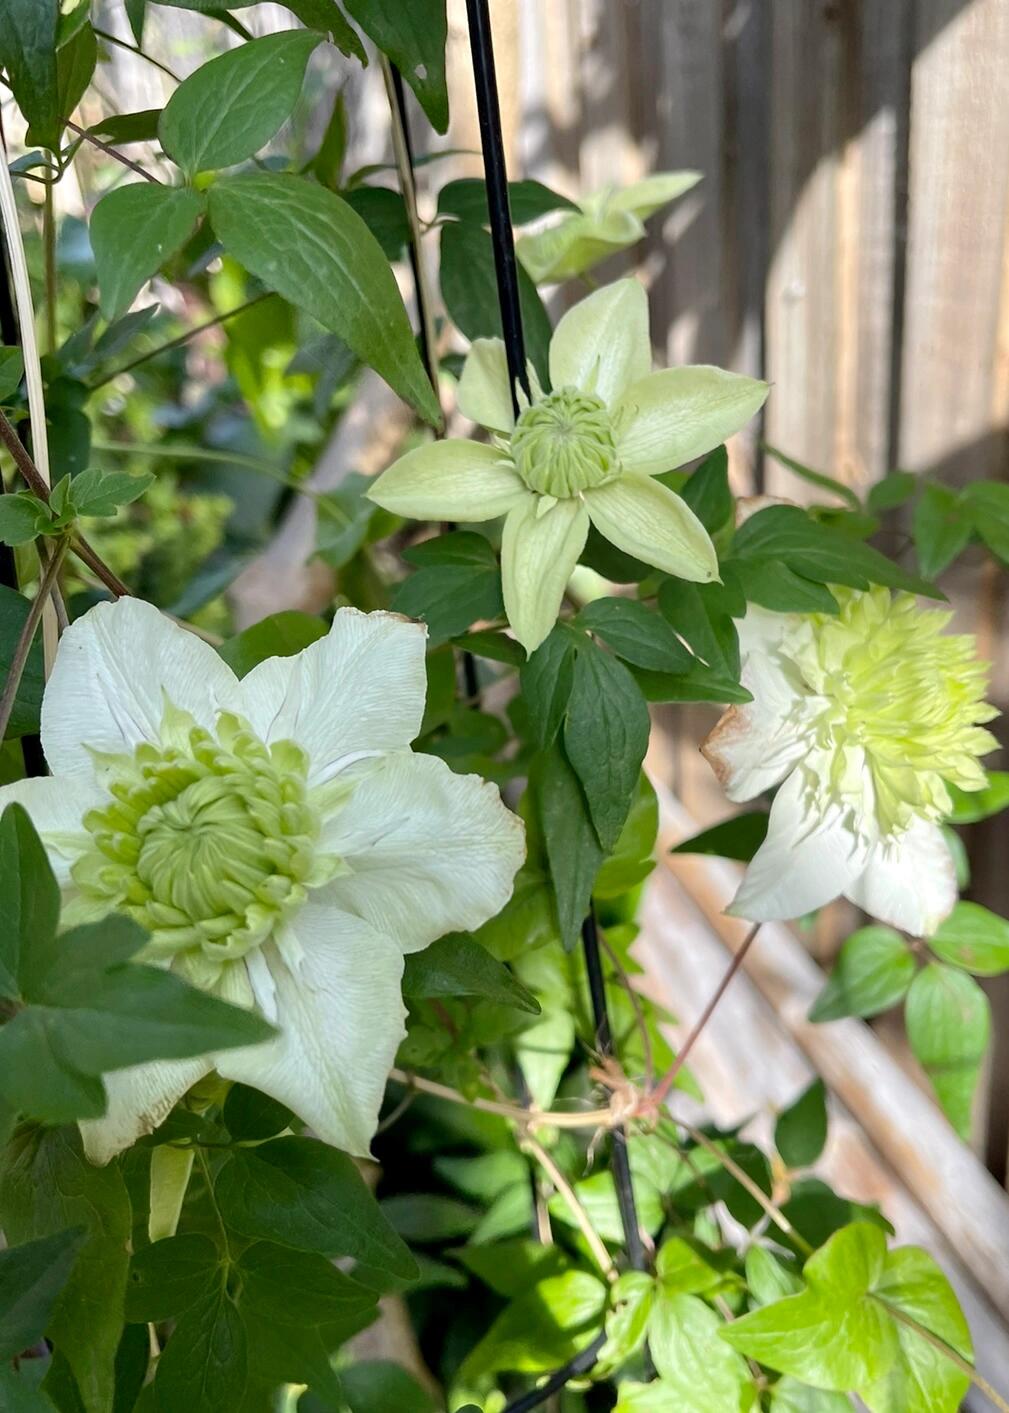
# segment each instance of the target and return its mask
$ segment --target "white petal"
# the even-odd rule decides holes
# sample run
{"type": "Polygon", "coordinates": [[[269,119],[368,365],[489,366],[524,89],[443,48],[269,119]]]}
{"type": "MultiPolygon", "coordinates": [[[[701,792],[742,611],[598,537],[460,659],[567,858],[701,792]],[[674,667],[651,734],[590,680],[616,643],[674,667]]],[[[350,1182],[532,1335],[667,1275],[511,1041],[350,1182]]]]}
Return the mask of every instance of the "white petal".
{"type": "Polygon", "coordinates": [[[380,475],[369,489],[368,498],[389,511],[414,519],[429,520],[450,520],[463,523],[486,521],[505,514],[527,494],[524,484],[506,456],[494,447],[463,439],[453,439],[428,444],[409,452],[380,475]]]}
{"type": "Polygon", "coordinates": [[[554,388],[570,386],[594,393],[608,405],[615,401],[627,387],[645,377],[651,370],[647,295],[642,285],[635,279],[624,279],[599,289],[572,307],[561,319],[552,337],[549,352],[550,379],[554,388]]]}
{"type": "Polygon", "coordinates": [[[718,577],[717,555],[707,530],[684,500],[662,484],[646,476],[625,473],[611,483],[584,492],[585,503],[593,524],[611,542],[627,553],[666,572],[691,581],[710,582],[718,577]]]}
{"type": "Polygon", "coordinates": [[[709,366],[685,366],[652,373],[627,389],[613,415],[621,420],[616,445],[625,468],[654,475],[676,468],[713,449],[743,427],[764,403],[769,389],[766,383],[709,366]]]}
{"type": "Polygon", "coordinates": [[[612,209],[629,210],[644,220],[659,209],[695,186],[702,178],[702,173],[688,170],[673,172],[657,173],[620,189],[609,199],[612,209]]]}
{"type": "Polygon", "coordinates": [[[525,855],[522,821],[503,804],[497,787],[473,775],[456,775],[443,761],[431,756],[406,754],[387,757],[364,774],[349,801],[325,827],[321,846],[336,853],[351,869],[315,895],[367,919],[376,929],[393,938],[404,951],[418,950],[449,931],[473,930],[499,912],[511,895],[513,878],[525,855]]]}
{"type": "Polygon", "coordinates": [[[515,421],[504,341],[497,338],[480,338],[473,342],[467,355],[457,391],[457,406],[462,415],[484,427],[502,433],[511,433],[515,421]]]}
{"type": "Polygon", "coordinates": [[[167,697],[175,706],[190,712],[200,725],[213,728],[223,700],[237,681],[232,671],[209,645],[141,599],[127,598],[97,605],[68,627],[61,640],[54,669],[45,692],[41,715],[41,739],[47,761],[54,775],[92,781],[95,769],[88,747],[107,752],[132,752],[141,742],[157,739],[167,697]]]}
{"type": "Polygon", "coordinates": [[[139,1138],[154,1131],[167,1117],[178,1100],[213,1068],[213,1062],[209,1057],[148,1063],[119,1071],[103,1076],[108,1098],[107,1113],[100,1119],[81,1121],[80,1126],[85,1154],[93,1163],[104,1164],[133,1144],[139,1138]]]}
{"type": "Polygon", "coordinates": [[[797,918],[842,894],[864,869],[871,844],[864,834],[853,827],[850,812],[831,799],[812,807],[807,800],[802,767],[798,767],[784,783],[772,804],[767,837],[748,867],[744,881],[727,912],[754,921],[797,918]]]}
{"type": "Polygon", "coordinates": [[[365,922],[319,902],[317,894],[296,916],[282,939],[265,944],[260,955],[266,967],[249,972],[259,1005],[279,1026],[280,1034],[268,1043],[221,1053],[216,1064],[221,1076],[258,1088],[292,1109],[321,1139],[349,1153],[366,1157],[375,1130],[386,1080],[404,1031],[405,1010],[400,991],[403,962],[399,946],[365,922]]]}
{"type": "Polygon", "coordinates": [[[954,862],[939,826],[924,820],[916,820],[907,830],[892,839],[880,841],[872,851],[862,875],[846,888],[845,895],[854,903],[875,918],[916,936],[930,936],[952,910],[958,896],[954,862]]]}
{"type": "Polygon", "coordinates": [[[557,501],[546,513],[540,514],[541,498],[530,493],[521,505],[509,513],[504,524],[501,555],[504,605],[513,633],[529,654],[546,638],[556,621],[567,583],[585,544],[589,527],[589,516],[581,500],[574,498],[557,501]]]}
{"type": "Polygon", "coordinates": [[[90,844],[90,835],[82,827],[83,816],[89,810],[108,802],[108,795],[93,781],[48,777],[26,778],[0,788],[0,813],[10,804],[17,803],[24,807],[41,837],[58,883],[63,890],[70,885],[70,866],[90,844]]]}
{"type": "Polygon", "coordinates": [[[296,655],[262,661],[236,687],[228,705],[248,718],[255,732],[266,742],[289,738],[302,746],[309,755],[309,783],[313,786],[329,779],[346,764],[365,755],[404,749],[419,731],[426,693],[425,650],[426,628],[397,615],[383,612],[365,613],[349,608],[339,609],[328,634],[296,655]]]}

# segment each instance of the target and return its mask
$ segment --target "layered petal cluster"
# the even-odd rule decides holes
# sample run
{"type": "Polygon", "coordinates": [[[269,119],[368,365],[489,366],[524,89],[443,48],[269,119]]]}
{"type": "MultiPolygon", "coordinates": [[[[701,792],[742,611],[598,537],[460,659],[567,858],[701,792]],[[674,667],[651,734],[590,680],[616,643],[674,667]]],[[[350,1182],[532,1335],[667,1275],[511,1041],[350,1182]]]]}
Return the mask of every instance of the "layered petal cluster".
{"type": "Polygon", "coordinates": [[[30,812],[64,891],[64,918],[73,921],[125,910],[151,934],[143,959],[164,965],[234,1004],[257,1009],[277,1027],[277,1037],[261,1045],[195,1059],[142,1065],[106,1076],[109,1104],[105,1117],[81,1124],[88,1156],[102,1163],[160,1124],[187,1089],[211,1071],[262,1090],[288,1106],[323,1139],[353,1154],[367,1154],[390,1067],[405,1029],[400,981],[405,956],[450,931],[477,927],[503,907],[524,854],[523,829],[492,785],[408,749],[420,727],[426,691],[424,627],[391,614],[339,609],[328,635],[295,656],[265,660],[240,681],[212,648],[140,600],[97,605],[65,632],[42,706],[42,742],[52,776],[21,781],[0,790],[0,808],[16,799],[30,812]]]}
{"type": "Polygon", "coordinates": [[[644,220],[662,207],[694,187],[702,179],[699,171],[660,172],[620,189],[608,187],[581,200],[578,211],[566,211],[561,218],[544,229],[520,237],[517,243],[517,255],[533,280],[538,283],[560,281],[583,273],[611,255],[635,244],[645,236],[644,220]]]}
{"type": "Polygon", "coordinates": [[[533,386],[532,401],[523,397],[518,418],[514,415],[504,347],[500,340],[476,340],[468,355],[459,387],[459,410],[494,434],[490,446],[457,438],[425,445],[406,454],[379,477],[368,496],[392,512],[416,519],[479,522],[503,516],[502,572],[505,609],[516,637],[530,654],[545,639],[556,619],[566,586],[592,526],[618,548],[667,573],[699,583],[717,579],[717,556],[705,528],[683,500],[654,477],[708,452],[741,428],[763,404],[768,385],[709,366],[687,366],[652,373],[646,293],[638,281],[627,279],[602,288],[569,310],[557,325],[549,348],[550,393],[533,386]]]}
{"type": "Polygon", "coordinates": [[[875,587],[865,592],[833,588],[840,605],[839,615],[779,615],[751,606],[741,626],[742,678],[754,701],[727,710],[702,747],[731,800],[746,801],[781,783],[771,807],[767,837],[752,860],[730,912],[755,921],[797,917],[843,895],[875,917],[915,935],[929,935],[952,908],[957,897],[955,870],[940,824],[953,807],[947,785],[978,791],[986,782],[978,758],[997,747],[995,738],[981,725],[999,713],[985,701],[987,669],[976,657],[973,637],[944,634],[950,613],[919,607],[912,595],[875,587]]]}

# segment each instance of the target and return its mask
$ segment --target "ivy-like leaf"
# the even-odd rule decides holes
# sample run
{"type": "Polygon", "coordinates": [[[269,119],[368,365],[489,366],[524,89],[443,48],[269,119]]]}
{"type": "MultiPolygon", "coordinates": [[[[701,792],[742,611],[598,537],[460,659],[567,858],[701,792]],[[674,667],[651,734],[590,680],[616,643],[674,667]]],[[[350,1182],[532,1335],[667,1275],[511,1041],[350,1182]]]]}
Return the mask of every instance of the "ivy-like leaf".
{"type": "Polygon", "coordinates": [[[191,190],[140,182],[112,190],[97,203],[91,218],[89,230],[94,253],[100,294],[100,308],[104,319],[113,320],[126,311],[141,288],[182,246],[192,233],[203,207],[203,197],[191,190]]]}
{"type": "Polygon", "coordinates": [[[725,1322],[697,1296],[683,1293],[665,1294],[660,1292],[648,1326],[649,1343],[653,1358],[672,1408],[689,1408],[695,1413],[724,1413],[730,1409],[746,1413],[757,1404],[757,1391],[744,1358],[719,1338],[725,1322]]]}

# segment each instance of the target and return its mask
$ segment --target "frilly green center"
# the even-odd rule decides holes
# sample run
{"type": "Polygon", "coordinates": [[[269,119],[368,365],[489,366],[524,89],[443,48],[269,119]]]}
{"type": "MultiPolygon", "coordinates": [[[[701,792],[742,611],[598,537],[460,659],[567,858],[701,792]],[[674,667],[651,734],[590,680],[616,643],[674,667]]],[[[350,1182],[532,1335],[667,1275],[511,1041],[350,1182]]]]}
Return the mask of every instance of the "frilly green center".
{"type": "Polygon", "coordinates": [[[110,798],[108,805],[89,811],[82,821],[92,843],[71,870],[82,895],[101,910],[119,909],[134,917],[150,934],[147,956],[170,957],[186,953],[186,964],[207,985],[223,966],[263,943],[304,901],[308,889],[328,880],[340,869],[338,860],[319,851],[320,816],[309,795],[306,753],[291,740],[263,744],[242,717],[227,711],[218,715],[216,735],[197,725],[190,715],[168,705],[157,744],[144,742],[131,755],[96,755],[96,766],[110,798]]]}
{"type": "Polygon", "coordinates": [[[606,406],[600,398],[571,387],[562,387],[523,409],[510,438],[510,451],[518,474],[532,491],[558,498],[569,498],[601,484],[619,473],[620,467],[611,422],[606,406]]]}

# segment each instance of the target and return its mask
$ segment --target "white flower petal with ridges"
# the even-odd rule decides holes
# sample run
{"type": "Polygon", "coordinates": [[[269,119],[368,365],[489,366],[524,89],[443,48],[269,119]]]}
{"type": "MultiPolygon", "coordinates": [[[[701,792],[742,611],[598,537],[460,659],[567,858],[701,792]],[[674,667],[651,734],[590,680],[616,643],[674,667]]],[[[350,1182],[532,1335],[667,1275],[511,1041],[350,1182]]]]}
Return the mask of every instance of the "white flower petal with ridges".
{"type": "Polygon", "coordinates": [[[100,1119],[81,1121],[80,1127],[85,1154],[91,1162],[104,1165],[139,1139],[152,1132],[162,1124],[175,1105],[189,1089],[213,1069],[212,1058],[200,1058],[149,1063],[118,1071],[103,1077],[108,1099],[107,1113],[100,1119]]]}
{"type": "Polygon", "coordinates": [[[788,676],[764,659],[751,657],[743,666],[741,682],[754,696],[754,702],[731,707],[722,717],[703,743],[701,749],[730,800],[740,802],[751,800],[779,783],[808,753],[812,740],[811,725],[805,699],[795,688],[788,676]]]}
{"type": "Polygon", "coordinates": [[[957,898],[955,866],[940,826],[924,820],[916,820],[908,829],[891,838],[882,840],[872,849],[863,874],[845,889],[845,896],[873,917],[916,936],[929,936],[953,909],[957,898]]]}
{"type": "Polygon", "coordinates": [[[321,846],[342,858],[347,870],[315,896],[335,906],[361,915],[406,951],[418,950],[449,931],[474,930],[501,910],[511,895],[513,878],[524,857],[524,835],[520,819],[501,805],[498,788],[474,775],[459,776],[435,756],[390,756],[364,772],[349,801],[324,829],[321,846]]]}
{"type": "Polygon", "coordinates": [[[467,354],[457,392],[458,411],[465,417],[488,429],[506,434],[512,430],[515,420],[505,346],[502,340],[497,338],[479,338],[473,342],[467,354]]]}
{"type": "Polygon", "coordinates": [[[248,719],[254,732],[266,743],[292,739],[308,753],[309,763],[308,784],[316,786],[359,757],[406,748],[419,732],[426,694],[425,627],[394,614],[343,608],[336,613],[329,633],[293,657],[267,659],[254,668],[237,686],[227,706],[248,719]]]}
{"type": "Polygon", "coordinates": [[[637,280],[625,279],[599,289],[572,307],[560,320],[551,340],[549,352],[550,379],[554,388],[570,387],[594,394],[608,405],[616,401],[626,388],[644,378],[651,369],[647,294],[637,280]]]}
{"type": "Polygon", "coordinates": [[[700,521],[684,500],[659,482],[645,476],[628,473],[605,485],[584,492],[585,504],[595,528],[621,550],[665,572],[690,581],[709,582],[718,578],[717,556],[709,535],[700,521]]]}
{"type": "Polygon", "coordinates": [[[770,389],[766,383],[713,367],[700,365],[679,367],[652,373],[627,389],[614,412],[618,423],[617,446],[624,468],[652,475],[675,469],[715,448],[744,426],[762,406],[770,389]]]}
{"type": "Polygon", "coordinates": [[[584,546],[589,527],[589,516],[579,498],[560,500],[544,513],[539,513],[544,502],[541,497],[530,494],[522,505],[509,513],[504,526],[501,555],[504,604],[513,633],[529,654],[546,638],[556,621],[567,583],[584,546]]]}
{"type": "Polygon", "coordinates": [[[832,900],[862,873],[869,855],[871,841],[851,827],[850,812],[833,802],[821,809],[810,798],[801,766],[788,778],[776,796],[771,809],[767,837],[749,865],[744,881],[727,912],[754,922],[798,917],[832,900]]]}
{"type": "Polygon", "coordinates": [[[415,519],[450,520],[461,523],[472,523],[490,520],[505,514],[521,501],[527,492],[507,457],[495,448],[467,440],[454,439],[426,445],[406,454],[379,476],[368,492],[368,498],[389,511],[415,519]]]}
{"type": "Polygon", "coordinates": [[[258,1007],[279,1027],[279,1036],[258,1046],[226,1052],[218,1057],[217,1068],[221,1076],[255,1087],[291,1108],[321,1139],[355,1156],[368,1155],[388,1075],[404,1032],[405,1008],[401,999],[402,952],[394,942],[361,919],[310,900],[279,940],[262,948],[262,963],[250,972],[258,1007]]]}
{"type": "Polygon", "coordinates": [[[73,862],[90,846],[90,836],[81,824],[85,813],[107,799],[106,795],[93,779],[89,780],[46,777],[27,778],[0,788],[0,813],[10,804],[17,803],[25,808],[42,840],[59,886],[66,890],[71,884],[70,869],[73,862]]]}
{"type": "Polygon", "coordinates": [[[73,623],[63,635],[53,671],[45,692],[41,715],[41,738],[46,759],[53,776],[91,782],[95,777],[93,750],[112,753],[131,752],[142,742],[157,738],[167,697],[174,706],[190,712],[200,726],[211,727],[237,679],[213,648],[144,601],[127,597],[116,602],[99,604],[73,623]]]}

